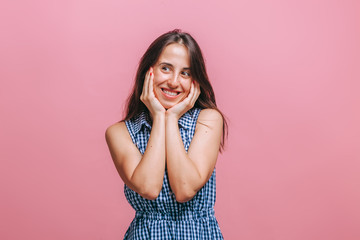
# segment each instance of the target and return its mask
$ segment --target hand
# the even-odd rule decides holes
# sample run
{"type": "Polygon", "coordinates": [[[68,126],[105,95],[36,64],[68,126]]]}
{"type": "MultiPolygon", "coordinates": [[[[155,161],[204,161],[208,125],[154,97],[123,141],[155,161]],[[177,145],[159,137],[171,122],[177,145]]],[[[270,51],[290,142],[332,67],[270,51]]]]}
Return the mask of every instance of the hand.
{"type": "Polygon", "coordinates": [[[161,104],[157,98],[155,96],[153,88],[153,83],[154,75],[152,67],[150,67],[145,76],[145,78],[142,93],[140,97],[140,99],[146,106],[150,112],[153,117],[158,114],[165,114],[165,109],[161,104]]]}
{"type": "Polygon", "coordinates": [[[190,91],[187,97],[177,104],[167,110],[166,113],[167,116],[173,115],[178,119],[195,105],[195,103],[199,96],[201,92],[200,89],[200,85],[195,81],[193,81],[191,85],[190,91]]]}

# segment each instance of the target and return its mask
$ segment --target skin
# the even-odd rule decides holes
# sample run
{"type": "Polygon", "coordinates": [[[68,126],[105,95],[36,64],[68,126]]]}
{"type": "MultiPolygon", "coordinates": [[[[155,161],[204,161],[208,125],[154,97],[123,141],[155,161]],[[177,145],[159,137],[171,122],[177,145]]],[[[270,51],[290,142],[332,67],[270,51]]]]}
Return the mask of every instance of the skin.
{"type": "Polygon", "coordinates": [[[178,126],[178,121],[181,116],[193,107],[200,94],[200,88],[197,82],[193,80],[189,69],[190,61],[187,49],[184,45],[174,43],[167,46],[161,54],[158,61],[150,68],[145,77],[142,94],[140,98],[149,110],[153,121],[150,137],[144,155],[142,155],[132,141],[124,122],[116,123],[108,128],[105,135],[113,160],[118,171],[125,184],[145,198],[152,200],[158,196],[162,187],[164,173],[166,164],[171,188],[175,195],[178,202],[190,201],[201,188],[209,179],[215,166],[220,146],[223,122],[221,114],[217,111],[212,109],[204,109],[200,112],[193,139],[187,152],[185,151],[178,126]],[[175,97],[169,93],[169,92],[177,93],[175,97]]]}
{"type": "MultiPolygon", "coordinates": [[[[154,73],[154,77],[153,81],[155,98],[156,97],[165,109],[169,109],[183,100],[189,95],[192,85],[193,81],[191,77],[190,68],[190,64],[189,55],[187,49],[184,45],[174,43],[167,46],[159,57],[159,58],[155,65],[149,70],[154,73]],[[170,91],[174,95],[166,94],[170,91]],[[178,94],[175,97],[174,94],[178,94]]],[[[199,94],[201,90],[197,89],[199,94]]]]}

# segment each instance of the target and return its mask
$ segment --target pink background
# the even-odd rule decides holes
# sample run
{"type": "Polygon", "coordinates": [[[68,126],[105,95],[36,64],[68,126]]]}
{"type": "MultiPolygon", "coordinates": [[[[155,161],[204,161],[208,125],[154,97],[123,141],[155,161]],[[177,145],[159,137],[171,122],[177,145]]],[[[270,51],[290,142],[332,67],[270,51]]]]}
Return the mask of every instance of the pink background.
{"type": "Polygon", "coordinates": [[[0,163],[0,239],[105,240],[121,239],[135,214],[123,195],[123,184],[111,160],[104,138],[105,128],[120,119],[125,100],[132,85],[138,61],[149,44],[159,35],[176,27],[192,33],[203,49],[209,73],[220,107],[229,119],[230,133],[226,150],[218,159],[216,216],[226,239],[260,240],[351,240],[360,239],[360,82],[360,1],[311,0],[299,1],[278,0],[230,1],[119,0],[23,1],[4,0],[0,4],[0,115],[0,163]]]}

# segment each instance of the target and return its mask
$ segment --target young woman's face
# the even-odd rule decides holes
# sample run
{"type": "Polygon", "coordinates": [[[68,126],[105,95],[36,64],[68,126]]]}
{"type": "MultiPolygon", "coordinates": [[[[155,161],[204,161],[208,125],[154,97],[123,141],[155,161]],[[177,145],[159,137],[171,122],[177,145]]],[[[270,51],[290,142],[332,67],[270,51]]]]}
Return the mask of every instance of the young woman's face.
{"type": "Polygon", "coordinates": [[[158,60],[153,67],[154,77],[154,92],[156,97],[160,102],[165,109],[168,109],[180,102],[187,97],[190,91],[192,80],[190,69],[190,60],[187,48],[183,44],[173,43],[165,47],[158,60]]]}

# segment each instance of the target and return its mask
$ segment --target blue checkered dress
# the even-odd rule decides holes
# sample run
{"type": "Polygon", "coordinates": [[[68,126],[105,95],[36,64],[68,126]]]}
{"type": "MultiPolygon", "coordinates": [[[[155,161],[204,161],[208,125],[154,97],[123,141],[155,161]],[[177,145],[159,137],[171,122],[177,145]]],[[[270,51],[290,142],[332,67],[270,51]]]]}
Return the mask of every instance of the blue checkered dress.
{"type": "MultiPolygon", "coordinates": [[[[185,203],[180,203],[176,201],[174,193],[171,191],[166,168],[163,183],[162,189],[158,197],[154,200],[147,200],[125,185],[124,190],[127,200],[136,212],[135,216],[125,235],[124,239],[135,240],[141,239],[148,240],[163,240],[167,239],[171,240],[178,239],[185,240],[189,239],[194,240],[223,239],[218,223],[214,215],[214,207],[216,195],[215,174],[215,168],[207,183],[200,189],[193,199],[185,203]]],[[[150,135],[151,127],[148,115],[143,112],[138,116],[125,122],[133,142],[138,148],[143,155],[150,135]]],[[[198,116],[201,110],[197,108],[193,108],[184,114],[179,120],[179,128],[186,152],[187,151],[195,131],[195,128],[198,116]]]]}

